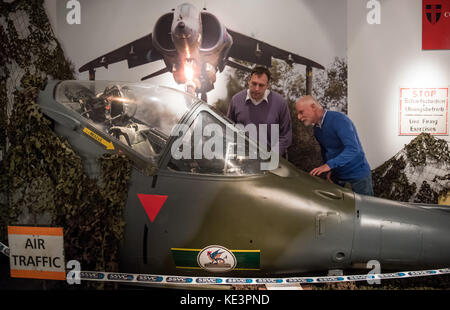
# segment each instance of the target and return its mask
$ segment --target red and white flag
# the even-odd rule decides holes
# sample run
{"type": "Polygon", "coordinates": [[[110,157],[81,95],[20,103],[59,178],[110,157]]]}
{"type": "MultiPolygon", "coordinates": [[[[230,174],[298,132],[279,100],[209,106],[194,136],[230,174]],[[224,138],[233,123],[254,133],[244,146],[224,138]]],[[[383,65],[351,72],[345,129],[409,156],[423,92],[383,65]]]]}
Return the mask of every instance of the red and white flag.
{"type": "Polygon", "coordinates": [[[422,0],[422,50],[435,50],[450,49],[450,0],[422,0]]]}

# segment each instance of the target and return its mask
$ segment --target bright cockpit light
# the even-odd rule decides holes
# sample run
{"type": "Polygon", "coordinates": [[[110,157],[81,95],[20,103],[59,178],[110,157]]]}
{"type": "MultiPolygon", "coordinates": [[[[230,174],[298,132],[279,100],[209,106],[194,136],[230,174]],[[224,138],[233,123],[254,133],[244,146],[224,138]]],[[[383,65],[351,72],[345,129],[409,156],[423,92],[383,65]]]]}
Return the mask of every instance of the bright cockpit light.
{"type": "Polygon", "coordinates": [[[98,81],[63,81],[57,87],[55,94],[55,99],[88,120],[93,126],[120,141],[146,157],[154,157],[159,155],[168,141],[172,131],[186,112],[190,110],[196,99],[181,92],[172,89],[141,83],[133,83],[98,81]]]}

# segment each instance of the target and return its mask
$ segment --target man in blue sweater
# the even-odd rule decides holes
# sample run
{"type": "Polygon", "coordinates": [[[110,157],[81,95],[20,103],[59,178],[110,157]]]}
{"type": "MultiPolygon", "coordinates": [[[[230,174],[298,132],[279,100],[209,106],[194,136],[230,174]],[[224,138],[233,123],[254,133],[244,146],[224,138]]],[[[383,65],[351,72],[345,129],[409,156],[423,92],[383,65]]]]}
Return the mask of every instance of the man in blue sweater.
{"type": "Polygon", "coordinates": [[[277,141],[271,141],[271,125],[279,125],[279,155],[287,157],[287,148],[291,145],[292,139],[292,128],[290,112],[286,101],[280,94],[269,90],[269,84],[271,75],[269,70],[264,67],[256,67],[252,70],[250,79],[248,82],[249,88],[234,95],[230,104],[227,116],[237,124],[241,124],[245,126],[252,124],[256,125],[259,134],[266,134],[268,145],[275,145],[277,141]],[[267,124],[267,133],[259,133],[259,125],[267,124]]]}
{"type": "Polygon", "coordinates": [[[342,186],[346,183],[350,184],[353,191],[360,194],[373,196],[373,189],[371,171],[370,167],[367,161],[355,127],[353,123],[345,114],[338,112],[326,110],[311,96],[304,96],[296,104],[296,108],[298,119],[308,126],[314,125],[314,135],[320,146],[324,164],[311,170],[310,175],[320,175],[327,172],[327,179],[336,183],[342,186]]]}

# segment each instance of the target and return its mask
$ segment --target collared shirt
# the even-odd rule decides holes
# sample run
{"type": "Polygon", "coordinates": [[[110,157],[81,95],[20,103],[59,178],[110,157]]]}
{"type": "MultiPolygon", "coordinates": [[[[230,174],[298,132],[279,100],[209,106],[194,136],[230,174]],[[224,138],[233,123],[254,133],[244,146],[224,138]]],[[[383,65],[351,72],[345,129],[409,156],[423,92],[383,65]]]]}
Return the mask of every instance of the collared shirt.
{"type": "Polygon", "coordinates": [[[316,127],[321,128],[322,128],[322,125],[325,118],[325,116],[327,112],[326,108],[325,110],[324,108],[324,112],[319,121],[317,124],[315,124],[316,127]]]}
{"type": "Polygon", "coordinates": [[[270,94],[270,90],[268,89],[266,89],[264,95],[261,99],[257,101],[251,97],[249,88],[247,91],[246,102],[247,100],[251,100],[251,101],[255,106],[259,104],[263,101],[266,100],[264,101],[268,102],[268,95],[270,94]]]}

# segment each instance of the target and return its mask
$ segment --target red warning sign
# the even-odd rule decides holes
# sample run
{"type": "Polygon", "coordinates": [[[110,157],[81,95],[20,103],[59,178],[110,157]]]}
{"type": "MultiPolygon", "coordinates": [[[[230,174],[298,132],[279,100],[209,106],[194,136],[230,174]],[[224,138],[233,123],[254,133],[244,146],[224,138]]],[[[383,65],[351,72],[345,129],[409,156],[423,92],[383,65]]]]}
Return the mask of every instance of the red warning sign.
{"type": "Polygon", "coordinates": [[[163,205],[168,197],[169,196],[158,195],[138,194],[138,197],[146,212],[148,216],[152,223],[154,221],[160,210],[163,205]]]}

